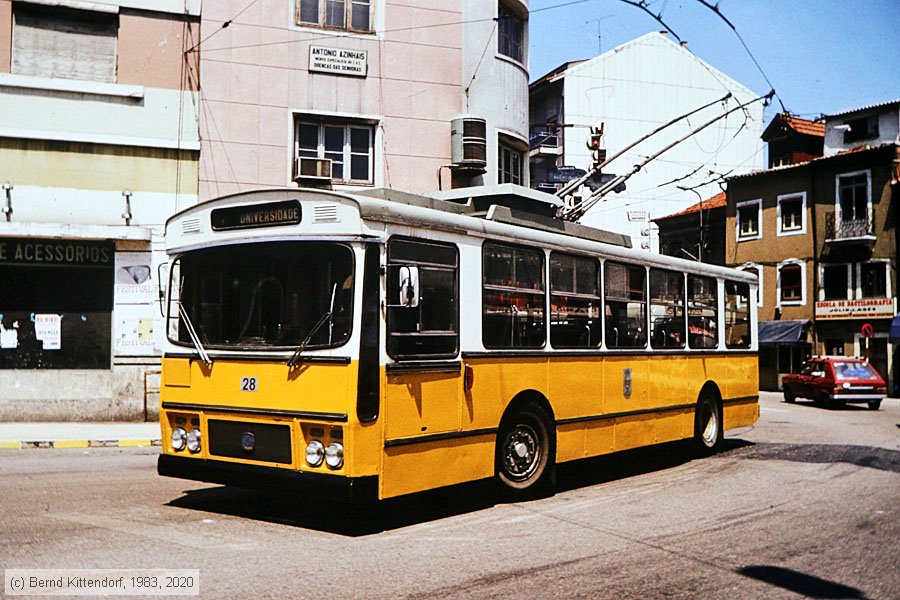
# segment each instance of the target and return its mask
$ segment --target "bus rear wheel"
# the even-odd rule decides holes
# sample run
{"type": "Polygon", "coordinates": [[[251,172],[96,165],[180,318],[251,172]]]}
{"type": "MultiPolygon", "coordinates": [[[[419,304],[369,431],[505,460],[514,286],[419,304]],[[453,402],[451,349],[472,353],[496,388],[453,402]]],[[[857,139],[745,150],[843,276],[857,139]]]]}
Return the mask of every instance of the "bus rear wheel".
{"type": "Polygon", "coordinates": [[[554,458],[555,446],[550,417],[542,407],[535,403],[529,403],[503,418],[498,433],[496,451],[496,470],[498,479],[503,489],[516,498],[532,497],[552,491],[555,462],[554,458]]]}
{"type": "Polygon", "coordinates": [[[720,448],[724,439],[724,432],[722,422],[722,415],[717,400],[710,394],[704,394],[699,399],[696,408],[695,416],[694,439],[696,448],[703,454],[710,454],[720,448]]]}

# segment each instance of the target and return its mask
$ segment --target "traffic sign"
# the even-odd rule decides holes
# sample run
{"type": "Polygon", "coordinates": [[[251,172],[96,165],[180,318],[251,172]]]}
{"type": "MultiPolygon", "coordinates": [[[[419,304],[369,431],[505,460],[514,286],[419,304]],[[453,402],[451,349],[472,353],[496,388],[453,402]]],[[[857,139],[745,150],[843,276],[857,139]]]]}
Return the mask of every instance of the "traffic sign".
{"type": "Polygon", "coordinates": [[[861,330],[862,335],[867,338],[871,337],[874,333],[873,327],[870,323],[866,323],[862,325],[861,330]]]}

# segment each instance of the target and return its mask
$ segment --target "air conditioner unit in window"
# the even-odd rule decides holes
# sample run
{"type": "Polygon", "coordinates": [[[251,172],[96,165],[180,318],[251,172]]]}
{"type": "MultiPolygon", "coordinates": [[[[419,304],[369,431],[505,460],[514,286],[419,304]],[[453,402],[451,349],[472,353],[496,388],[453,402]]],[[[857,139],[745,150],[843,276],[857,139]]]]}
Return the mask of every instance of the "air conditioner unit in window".
{"type": "Polygon", "coordinates": [[[325,159],[305,157],[299,157],[297,160],[294,180],[325,180],[330,181],[332,177],[332,159],[325,159]]]}
{"type": "Polygon", "coordinates": [[[468,116],[459,116],[451,121],[451,159],[452,167],[459,170],[485,171],[487,164],[486,119],[468,116]]]}

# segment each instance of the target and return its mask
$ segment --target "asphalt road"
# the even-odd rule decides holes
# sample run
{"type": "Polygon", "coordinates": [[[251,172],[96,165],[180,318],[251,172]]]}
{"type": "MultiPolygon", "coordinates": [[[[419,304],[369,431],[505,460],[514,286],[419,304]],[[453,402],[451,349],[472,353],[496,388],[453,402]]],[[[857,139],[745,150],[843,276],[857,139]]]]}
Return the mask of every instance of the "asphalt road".
{"type": "Polygon", "coordinates": [[[351,514],[317,502],[162,478],[155,474],[156,449],[0,450],[0,568],[199,568],[202,597],[383,598],[497,598],[501,597],[630,598],[900,598],[900,402],[888,399],[877,413],[860,407],[830,412],[806,403],[784,404],[779,394],[762,393],[762,417],[755,427],[728,433],[726,450],[708,458],[695,458],[683,444],[673,444],[564,466],[556,496],[525,503],[503,503],[488,484],[468,485],[389,502],[372,511],[351,514]]]}

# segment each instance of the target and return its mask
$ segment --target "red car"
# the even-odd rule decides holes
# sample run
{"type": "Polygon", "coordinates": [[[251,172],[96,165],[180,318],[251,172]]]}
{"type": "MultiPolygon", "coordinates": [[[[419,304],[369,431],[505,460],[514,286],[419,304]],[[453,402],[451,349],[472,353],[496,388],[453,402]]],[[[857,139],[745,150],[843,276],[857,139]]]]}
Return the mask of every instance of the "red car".
{"type": "Polygon", "coordinates": [[[885,381],[865,359],[844,357],[815,357],[808,360],[799,373],[783,375],[783,389],[785,402],[792,403],[799,397],[812,399],[828,408],[842,407],[846,403],[867,403],[870,409],[877,410],[885,396],[887,390],[885,381]]]}

